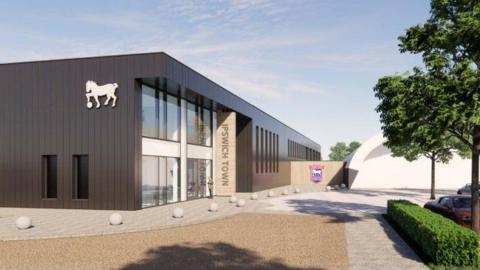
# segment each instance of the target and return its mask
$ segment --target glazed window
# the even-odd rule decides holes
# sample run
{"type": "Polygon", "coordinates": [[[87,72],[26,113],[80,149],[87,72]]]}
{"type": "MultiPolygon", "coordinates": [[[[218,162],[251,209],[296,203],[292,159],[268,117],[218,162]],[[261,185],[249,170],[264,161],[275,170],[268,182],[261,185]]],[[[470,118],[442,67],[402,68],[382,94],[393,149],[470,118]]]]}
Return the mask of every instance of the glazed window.
{"type": "MultiPolygon", "coordinates": [[[[173,89],[179,89],[179,85],[167,87],[165,80],[157,79],[154,87],[143,84],[142,87],[142,135],[146,137],[174,141],[179,141],[180,137],[180,107],[178,95],[178,90],[176,93],[173,89]],[[166,89],[170,89],[168,93],[166,89]]],[[[173,82],[169,81],[171,85],[173,82]]]]}
{"type": "Polygon", "coordinates": [[[155,89],[150,87],[146,85],[142,85],[142,132],[143,136],[150,137],[154,137],[154,138],[158,137],[158,111],[157,113],[158,107],[158,98],[155,89]]]}
{"type": "Polygon", "coordinates": [[[187,159],[187,199],[189,200],[193,199],[200,198],[207,196],[207,191],[206,186],[208,178],[211,174],[212,167],[211,164],[211,160],[199,159],[187,159]]]}
{"type": "Polygon", "coordinates": [[[179,99],[176,97],[171,95],[167,95],[166,101],[166,114],[167,118],[166,122],[167,126],[166,130],[167,132],[167,140],[176,141],[180,140],[179,139],[180,121],[180,114],[179,99]]]}
{"type": "Polygon", "coordinates": [[[260,159],[259,151],[259,128],[260,127],[256,126],[255,141],[255,150],[256,156],[255,160],[256,164],[255,169],[256,169],[256,173],[259,173],[259,157],[260,159]]]}
{"type": "Polygon", "coordinates": [[[57,155],[43,155],[42,158],[42,197],[46,199],[53,199],[57,198],[57,155]]]}
{"type": "Polygon", "coordinates": [[[88,160],[88,155],[74,155],[73,158],[73,199],[88,199],[89,179],[88,175],[89,171],[88,160]]]}
{"type": "Polygon", "coordinates": [[[181,185],[179,170],[179,159],[177,158],[156,156],[148,156],[144,155],[142,158],[142,208],[150,207],[180,201],[181,185]]]}
{"type": "Polygon", "coordinates": [[[261,130],[260,135],[261,135],[260,144],[260,166],[261,170],[259,171],[262,173],[264,173],[264,133],[263,128],[259,129],[261,130]]]}
{"type": "Polygon", "coordinates": [[[212,130],[212,111],[206,108],[201,107],[200,105],[189,102],[187,104],[187,143],[207,146],[211,146],[212,130]]]}

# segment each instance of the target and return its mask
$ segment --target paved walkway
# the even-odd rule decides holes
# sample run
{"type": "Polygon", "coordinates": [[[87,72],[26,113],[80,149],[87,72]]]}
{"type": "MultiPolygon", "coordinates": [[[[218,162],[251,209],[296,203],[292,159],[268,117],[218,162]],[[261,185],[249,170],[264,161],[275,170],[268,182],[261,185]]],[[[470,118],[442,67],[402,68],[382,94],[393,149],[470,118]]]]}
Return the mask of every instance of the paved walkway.
{"type": "MultiPolygon", "coordinates": [[[[429,195],[428,191],[420,190],[348,190],[350,191],[310,193],[306,193],[288,197],[275,198],[267,201],[272,205],[262,210],[292,212],[310,214],[317,214],[334,217],[340,222],[346,222],[346,231],[348,255],[351,270],[384,269],[394,270],[415,269],[428,269],[408,246],[381,216],[386,210],[386,202],[390,199],[407,199],[421,205],[428,201],[429,195]]],[[[438,193],[438,195],[452,193],[447,191],[438,193]]]]}
{"type": "MultiPolygon", "coordinates": [[[[258,200],[250,200],[250,193],[237,194],[237,198],[244,198],[247,204],[243,207],[236,207],[236,204],[231,204],[228,197],[217,197],[213,199],[201,199],[145,209],[136,211],[85,210],[16,208],[0,208],[0,240],[14,240],[39,239],[95,235],[141,231],[174,227],[207,222],[213,220],[230,216],[243,212],[254,212],[268,206],[263,199],[267,198],[267,191],[258,193],[258,200]],[[15,225],[16,218],[24,215],[32,218],[33,228],[26,230],[18,230],[15,225]],[[119,213],[123,216],[124,224],[117,226],[110,226],[108,220],[111,213],[119,213]],[[172,217],[174,207],[181,207],[184,211],[184,218],[178,219],[172,217]],[[219,206],[219,212],[209,212],[208,207],[211,202],[216,202],[219,206]]],[[[309,186],[301,187],[303,192],[319,191],[316,187],[309,186]]],[[[284,188],[271,189],[278,198],[284,188]]],[[[293,193],[294,187],[288,187],[289,191],[293,193]]]]}
{"type": "Polygon", "coordinates": [[[350,270],[363,270],[378,269],[401,270],[410,269],[414,270],[419,269],[428,269],[421,261],[418,257],[389,225],[382,217],[377,215],[372,216],[359,216],[359,221],[346,223],[347,248],[350,265],[350,270]]]}

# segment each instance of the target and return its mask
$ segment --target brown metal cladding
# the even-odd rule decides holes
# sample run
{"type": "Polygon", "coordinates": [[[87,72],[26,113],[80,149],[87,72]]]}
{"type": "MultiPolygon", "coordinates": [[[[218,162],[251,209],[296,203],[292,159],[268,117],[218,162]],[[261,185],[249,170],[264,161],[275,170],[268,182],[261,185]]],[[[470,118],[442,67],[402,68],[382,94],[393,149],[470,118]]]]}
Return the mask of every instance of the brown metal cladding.
{"type": "MultiPolygon", "coordinates": [[[[186,89],[190,89],[207,98],[223,108],[239,112],[251,121],[248,126],[249,139],[242,137],[240,143],[244,142],[249,149],[242,158],[241,165],[247,174],[241,176],[246,180],[250,174],[254,182],[256,177],[252,170],[255,162],[254,128],[258,126],[279,134],[279,160],[287,160],[287,139],[292,139],[313,149],[320,150],[319,145],[164,53],[148,53],[144,54],[98,57],[6,64],[0,64],[0,207],[33,207],[99,209],[139,209],[141,205],[141,95],[137,79],[151,77],[166,77],[182,84],[182,96],[186,96],[186,89]],[[87,80],[94,80],[100,84],[119,83],[116,93],[118,98],[116,107],[104,106],[98,109],[86,107],[85,84],[87,80]],[[87,154],[89,159],[89,200],[72,200],[72,157],[79,154],[87,154]],[[41,199],[41,155],[58,155],[58,199],[41,199]]],[[[248,183],[241,189],[249,189],[252,184],[248,183]]]]}
{"type": "Polygon", "coordinates": [[[140,73],[133,69],[131,63],[136,61],[130,57],[106,57],[69,60],[49,61],[0,65],[1,93],[3,97],[0,101],[0,122],[2,126],[0,130],[0,183],[1,187],[0,206],[30,207],[114,209],[139,209],[139,201],[136,193],[139,179],[138,162],[141,151],[139,141],[137,103],[139,92],[135,91],[134,78],[140,73]],[[86,109],[85,84],[87,80],[95,80],[101,84],[117,82],[120,86],[117,90],[118,102],[115,108],[103,106],[99,109],[86,109]],[[89,158],[89,200],[72,200],[72,168],[73,156],[77,154],[87,154],[89,158]],[[57,199],[41,199],[41,155],[57,155],[58,167],[57,199]]]}
{"type": "Polygon", "coordinates": [[[252,162],[253,162],[252,151],[253,153],[252,136],[252,123],[251,119],[247,118],[242,115],[237,113],[236,136],[236,143],[237,147],[236,154],[236,192],[252,192],[253,169],[252,162]]]}

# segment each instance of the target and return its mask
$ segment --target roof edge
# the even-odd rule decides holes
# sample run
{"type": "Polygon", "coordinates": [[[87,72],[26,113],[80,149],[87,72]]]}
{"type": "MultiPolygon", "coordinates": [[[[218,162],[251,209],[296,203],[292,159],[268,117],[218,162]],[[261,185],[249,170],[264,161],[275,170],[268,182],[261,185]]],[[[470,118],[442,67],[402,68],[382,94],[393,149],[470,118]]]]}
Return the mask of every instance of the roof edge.
{"type": "Polygon", "coordinates": [[[166,55],[172,58],[174,58],[167,54],[163,51],[159,51],[161,52],[153,52],[133,53],[129,53],[117,54],[107,55],[85,56],[81,57],[65,58],[50,59],[36,60],[28,61],[12,62],[0,63],[0,66],[5,65],[27,64],[36,63],[50,62],[61,61],[66,61],[79,60],[86,59],[103,58],[120,57],[131,56],[152,55],[166,55]]]}

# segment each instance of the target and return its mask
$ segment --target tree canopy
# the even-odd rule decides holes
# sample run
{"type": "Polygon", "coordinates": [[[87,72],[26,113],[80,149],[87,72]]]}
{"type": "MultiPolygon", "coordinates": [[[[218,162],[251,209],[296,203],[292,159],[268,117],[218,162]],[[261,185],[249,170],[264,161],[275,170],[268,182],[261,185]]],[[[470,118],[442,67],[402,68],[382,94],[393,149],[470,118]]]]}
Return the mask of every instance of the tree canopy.
{"type": "Polygon", "coordinates": [[[419,96],[413,101],[421,105],[417,110],[425,112],[424,118],[432,129],[427,133],[439,135],[447,133],[453,136],[471,150],[472,164],[472,228],[480,234],[480,226],[478,212],[479,162],[480,144],[480,15],[480,0],[431,0],[430,18],[425,23],[408,28],[404,36],[399,37],[401,52],[421,53],[426,67],[427,78],[433,87],[426,87],[424,91],[430,97],[429,102],[420,103],[416,101],[425,101],[425,97],[419,96]]]}
{"type": "Polygon", "coordinates": [[[399,37],[400,43],[400,50],[403,52],[408,52],[428,54],[434,51],[441,51],[448,54],[455,59],[468,59],[476,64],[477,68],[480,64],[480,1],[476,0],[431,0],[431,15],[426,23],[414,26],[409,28],[404,36],[399,37]]]}
{"type": "Polygon", "coordinates": [[[407,73],[402,76],[387,76],[380,79],[374,88],[375,96],[381,101],[376,109],[380,114],[380,119],[382,126],[383,134],[386,139],[385,145],[392,151],[393,156],[403,157],[410,161],[417,160],[421,155],[431,160],[431,199],[435,199],[435,162],[447,163],[452,158],[455,151],[461,152],[462,156],[468,155],[468,151],[457,138],[432,120],[432,115],[436,115],[439,108],[436,98],[437,92],[442,91],[442,86],[427,73],[415,68],[411,76],[407,73]]]}
{"type": "Polygon", "coordinates": [[[333,146],[330,149],[329,159],[332,160],[343,160],[352,153],[358,148],[359,148],[361,144],[360,143],[356,141],[352,141],[348,146],[345,142],[338,142],[333,146]]]}
{"type": "Polygon", "coordinates": [[[422,155],[440,162],[448,162],[453,156],[453,150],[457,150],[463,157],[468,156],[467,149],[437,121],[432,121],[433,117],[438,116],[441,107],[438,103],[438,94],[443,91],[443,85],[438,83],[435,79],[418,68],[415,68],[412,75],[407,74],[394,76],[387,76],[380,79],[374,89],[376,97],[379,98],[380,102],[376,109],[380,114],[380,119],[384,136],[387,139],[385,145],[391,149],[393,155],[404,157],[410,161],[416,160],[422,155]]]}

